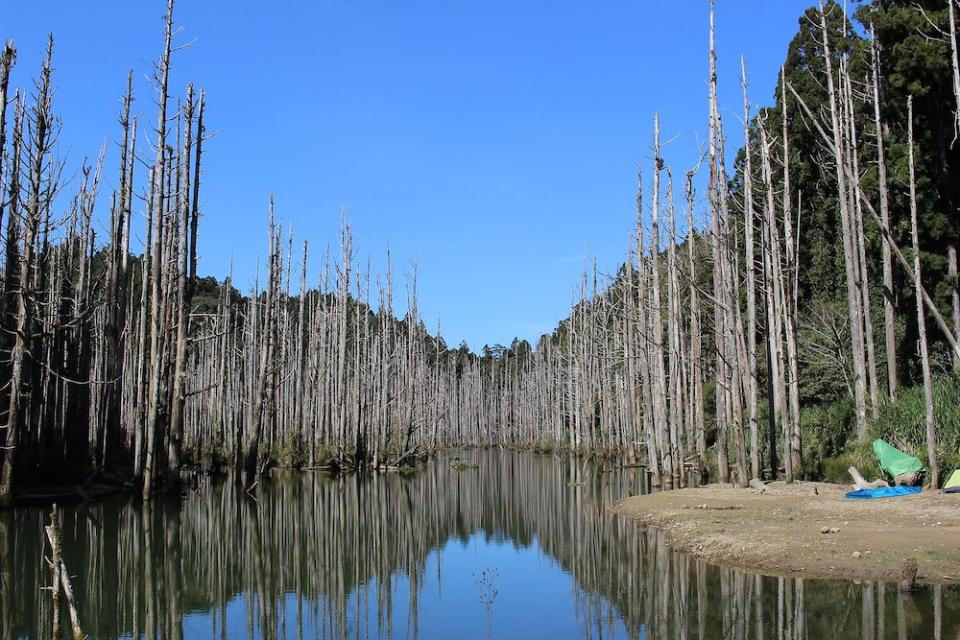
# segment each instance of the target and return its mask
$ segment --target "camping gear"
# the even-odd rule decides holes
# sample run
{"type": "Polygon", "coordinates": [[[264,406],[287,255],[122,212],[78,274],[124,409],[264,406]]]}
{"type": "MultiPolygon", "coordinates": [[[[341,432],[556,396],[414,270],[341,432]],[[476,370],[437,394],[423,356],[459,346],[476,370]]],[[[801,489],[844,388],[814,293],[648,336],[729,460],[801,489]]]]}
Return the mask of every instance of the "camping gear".
{"type": "Polygon", "coordinates": [[[880,466],[884,471],[895,479],[897,485],[911,485],[919,483],[922,472],[926,471],[926,468],[920,460],[897,449],[881,439],[875,439],[873,443],[873,450],[880,466]]]}
{"type": "Polygon", "coordinates": [[[886,498],[913,495],[921,493],[921,487],[917,486],[916,487],[899,486],[895,487],[882,487],[870,489],[863,489],[847,492],[844,497],[851,499],[869,499],[886,498]]]}
{"type": "Polygon", "coordinates": [[[960,469],[954,470],[947,480],[942,491],[944,493],[953,493],[960,494],[960,469]]]}

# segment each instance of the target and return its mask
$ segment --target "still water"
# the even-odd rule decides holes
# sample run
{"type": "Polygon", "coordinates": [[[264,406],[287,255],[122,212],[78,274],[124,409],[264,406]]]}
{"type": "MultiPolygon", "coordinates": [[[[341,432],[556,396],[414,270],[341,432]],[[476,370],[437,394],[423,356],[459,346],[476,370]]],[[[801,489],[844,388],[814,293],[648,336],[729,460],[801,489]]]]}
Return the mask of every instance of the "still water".
{"type": "MultiPolygon", "coordinates": [[[[83,630],[92,638],[365,638],[426,639],[586,638],[807,639],[960,638],[960,589],[935,587],[904,597],[890,584],[765,577],[710,565],[668,549],[659,535],[605,511],[616,500],[641,491],[640,472],[630,469],[608,470],[577,460],[524,453],[468,451],[456,454],[472,466],[455,469],[453,453],[412,474],[329,477],[306,472],[262,483],[256,500],[237,492],[232,483],[210,484],[180,500],[158,501],[148,508],[125,498],[63,509],[64,559],[73,578],[83,630]]],[[[0,513],[0,638],[51,638],[51,605],[41,543],[47,510],[26,508],[0,513]]]]}

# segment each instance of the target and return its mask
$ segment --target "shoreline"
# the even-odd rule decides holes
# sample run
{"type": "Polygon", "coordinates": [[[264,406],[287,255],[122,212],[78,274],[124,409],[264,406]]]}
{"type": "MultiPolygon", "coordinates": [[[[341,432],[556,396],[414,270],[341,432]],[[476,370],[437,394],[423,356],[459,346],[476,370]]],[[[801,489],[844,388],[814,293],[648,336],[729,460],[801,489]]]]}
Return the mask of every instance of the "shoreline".
{"type": "Polygon", "coordinates": [[[610,511],[664,532],[670,547],[716,564],[768,575],[899,582],[905,559],[916,558],[918,566],[917,583],[960,585],[960,496],[925,491],[915,496],[873,500],[844,500],[845,486],[825,483],[801,482],[790,485],[780,482],[769,484],[764,492],[716,485],[628,497],[616,503],[610,511]]]}

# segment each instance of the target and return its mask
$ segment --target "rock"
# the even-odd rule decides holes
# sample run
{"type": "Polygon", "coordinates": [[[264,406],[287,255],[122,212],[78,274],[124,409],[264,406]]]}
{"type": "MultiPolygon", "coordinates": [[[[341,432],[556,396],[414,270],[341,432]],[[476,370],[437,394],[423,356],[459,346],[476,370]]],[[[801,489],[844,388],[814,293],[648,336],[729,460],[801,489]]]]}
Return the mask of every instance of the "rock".
{"type": "Polygon", "coordinates": [[[830,533],[830,528],[825,526],[823,526],[822,528],[821,526],[820,533],[822,534],[826,534],[830,533]]]}
{"type": "Polygon", "coordinates": [[[829,531],[831,534],[835,534],[839,532],[840,529],[836,527],[832,527],[829,531]]]}
{"type": "Polygon", "coordinates": [[[858,559],[862,556],[861,552],[857,551],[856,551],[852,553],[852,558],[857,559],[858,559]]]}

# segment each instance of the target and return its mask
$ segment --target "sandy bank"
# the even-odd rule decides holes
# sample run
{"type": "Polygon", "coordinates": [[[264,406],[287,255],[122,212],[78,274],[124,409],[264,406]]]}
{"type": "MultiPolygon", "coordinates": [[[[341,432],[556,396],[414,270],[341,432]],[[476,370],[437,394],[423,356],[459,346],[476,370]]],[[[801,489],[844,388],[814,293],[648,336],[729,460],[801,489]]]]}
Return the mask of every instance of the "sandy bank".
{"type": "Polygon", "coordinates": [[[673,548],[699,556],[711,562],[776,575],[796,575],[898,581],[905,558],[916,558],[919,566],[918,579],[926,583],[960,583],[960,496],[924,492],[916,496],[877,500],[844,500],[845,486],[817,483],[772,483],[763,494],[751,489],[736,489],[717,485],[631,497],[616,503],[613,511],[664,531],[673,548]]]}

